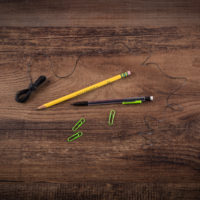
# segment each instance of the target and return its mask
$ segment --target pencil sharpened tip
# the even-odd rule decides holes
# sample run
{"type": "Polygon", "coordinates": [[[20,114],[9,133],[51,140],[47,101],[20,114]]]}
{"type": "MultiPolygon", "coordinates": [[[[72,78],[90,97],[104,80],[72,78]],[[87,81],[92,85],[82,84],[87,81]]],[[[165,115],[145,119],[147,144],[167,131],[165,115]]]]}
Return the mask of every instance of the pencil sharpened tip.
{"type": "Polygon", "coordinates": [[[45,109],[46,107],[44,105],[40,105],[42,106],[37,107],[37,110],[45,109]]]}

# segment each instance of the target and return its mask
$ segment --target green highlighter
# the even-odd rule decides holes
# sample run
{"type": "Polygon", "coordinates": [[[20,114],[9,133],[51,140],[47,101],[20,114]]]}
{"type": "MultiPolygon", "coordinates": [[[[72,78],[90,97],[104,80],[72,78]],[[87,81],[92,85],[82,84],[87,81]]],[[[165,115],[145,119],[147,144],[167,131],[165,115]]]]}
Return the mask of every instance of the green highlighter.
{"type": "Polygon", "coordinates": [[[124,105],[128,105],[135,104],[141,104],[142,102],[142,100],[135,100],[137,101],[133,101],[127,102],[129,101],[125,102],[127,101],[121,103],[124,105]]]}

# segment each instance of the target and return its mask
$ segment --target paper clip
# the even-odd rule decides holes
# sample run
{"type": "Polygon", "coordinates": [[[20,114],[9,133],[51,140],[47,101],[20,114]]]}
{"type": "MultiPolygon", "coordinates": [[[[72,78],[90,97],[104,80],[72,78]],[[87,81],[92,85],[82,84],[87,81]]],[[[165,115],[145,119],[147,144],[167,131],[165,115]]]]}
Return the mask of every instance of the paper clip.
{"type": "Polygon", "coordinates": [[[86,121],[85,118],[81,118],[74,126],[72,129],[72,131],[75,131],[79,129],[85,122],[86,121]]]}
{"type": "Polygon", "coordinates": [[[114,122],[115,114],[116,113],[115,110],[111,110],[109,116],[108,125],[112,126],[114,122]]]}
{"type": "Polygon", "coordinates": [[[76,133],[69,137],[68,137],[67,141],[70,142],[71,142],[82,136],[84,134],[80,131],[76,133]]]}

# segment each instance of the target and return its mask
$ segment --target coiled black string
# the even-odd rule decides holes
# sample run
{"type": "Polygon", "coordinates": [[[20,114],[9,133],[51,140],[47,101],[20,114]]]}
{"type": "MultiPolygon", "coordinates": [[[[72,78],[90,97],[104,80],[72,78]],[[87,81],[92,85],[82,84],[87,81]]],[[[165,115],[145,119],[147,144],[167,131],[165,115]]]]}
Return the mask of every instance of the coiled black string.
{"type": "Polygon", "coordinates": [[[30,84],[28,88],[26,89],[21,90],[16,93],[16,95],[15,100],[20,103],[25,103],[29,98],[32,92],[36,90],[44,81],[45,83],[46,77],[42,75],[33,83],[31,74],[30,69],[30,64],[26,65],[28,66],[28,74],[30,78],[30,84]]]}
{"type": "MultiPolygon", "coordinates": [[[[28,63],[27,68],[28,68],[27,72],[30,80],[30,84],[28,88],[26,89],[21,90],[16,93],[16,95],[15,100],[20,103],[22,103],[26,102],[29,98],[32,92],[36,90],[46,79],[46,77],[45,76],[41,76],[33,83],[31,74],[30,63],[28,63]]],[[[53,66],[52,62],[48,56],[46,54],[45,56],[49,59],[50,63],[50,67],[52,71],[53,74],[58,78],[68,78],[73,75],[73,74],[75,71],[79,61],[82,55],[79,55],[76,60],[72,70],[70,73],[64,76],[60,76],[56,74],[53,68],[53,66]]]]}

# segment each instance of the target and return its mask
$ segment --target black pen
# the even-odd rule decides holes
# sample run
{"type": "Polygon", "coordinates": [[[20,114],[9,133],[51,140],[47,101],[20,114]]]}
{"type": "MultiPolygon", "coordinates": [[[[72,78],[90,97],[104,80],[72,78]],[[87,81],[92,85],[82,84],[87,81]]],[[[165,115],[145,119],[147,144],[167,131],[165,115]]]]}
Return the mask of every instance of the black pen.
{"type": "Polygon", "coordinates": [[[146,101],[153,101],[153,96],[145,96],[143,97],[133,97],[122,99],[114,99],[108,100],[92,101],[86,101],[76,102],[71,105],[78,106],[86,106],[99,105],[114,104],[127,104],[123,102],[132,102],[137,101],[139,100],[143,102],[146,101]]]}

